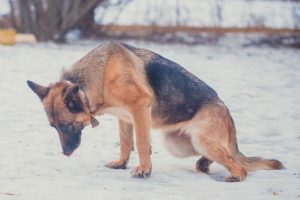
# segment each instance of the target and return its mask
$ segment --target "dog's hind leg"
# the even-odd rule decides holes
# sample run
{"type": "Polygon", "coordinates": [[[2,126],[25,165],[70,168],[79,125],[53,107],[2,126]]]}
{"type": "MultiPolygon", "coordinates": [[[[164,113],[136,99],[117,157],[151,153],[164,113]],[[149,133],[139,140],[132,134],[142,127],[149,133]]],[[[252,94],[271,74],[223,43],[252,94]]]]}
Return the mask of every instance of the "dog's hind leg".
{"type": "Polygon", "coordinates": [[[128,123],[121,120],[119,120],[119,127],[120,147],[120,156],[119,160],[109,162],[106,166],[113,169],[125,169],[127,166],[131,152],[133,149],[133,125],[128,123]]]}
{"type": "Polygon", "coordinates": [[[199,145],[201,145],[201,148],[204,149],[205,153],[204,152],[205,156],[206,157],[210,160],[216,161],[222,165],[226,168],[227,168],[231,175],[224,179],[227,182],[236,182],[244,180],[247,175],[247,172],[244,167],[237,162],[234,155],[227,150],[223,145],[217,142],[211,141],[210,139],[204,138],[200,136],[199,139],[199,145]]]}
{"type": "MultiPolygon", "coordinates": [[[[241,165],[237,159],[238,150],[236,145],[235,130],[231,119],[225,106],[221,104],[212,104],[200,110],[198,114],[193,118],[192,122],[189,127],[192,143],[197,151],[210,160],[215,161],[227,168],[231,175],[224,180],[228,182],[233,182],[240,181],[244,180],[247,175],[246,169],[241,165]]],[[[199,160],[199,164],[206,164],[205,158],[203,161],[199,160]]]]}

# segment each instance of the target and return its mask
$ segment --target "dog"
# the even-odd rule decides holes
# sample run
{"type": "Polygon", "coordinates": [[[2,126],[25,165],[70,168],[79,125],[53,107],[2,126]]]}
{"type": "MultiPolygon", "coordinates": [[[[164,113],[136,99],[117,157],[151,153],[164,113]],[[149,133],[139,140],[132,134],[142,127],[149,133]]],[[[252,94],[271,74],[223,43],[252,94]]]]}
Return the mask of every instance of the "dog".
{"type": "Polygon", "coordinates": [[[64,70],[59,81],[46,87],[27,80],[28,86],[36,93],[42,102],[51,126],[57,130],[64,155],[70,156],[79,145],[83,128],[88,125],[97,126],[98,122],[95,116],[105,114],[112,114],[118,118],[120,142],[120,155],[119,159],[109,162],[106,166],[113,169],[126,169],[133,146],[133,132],[135,132],[136,144],[140,164],[132,172],[132,176],[144,178],[150,176],[152,167],[150,156],[151,152],[150,137],[150,127],[162,130],[166,147],[170,153],[177,157],[202,156],[196,163],[196,170],[205,173],[209,173],[209,167],[214,161],[224,166],[231,174],[225,178],[225,182],[234,182],[243,181],[247,175],[247,172],[260,169],[282,169],[283,165],[280,161],[273,159],[263,159],[259,157],[246,157],[239,151],[236,136],[236,131],[233,120],[227,107],[210,86],[176,63],[149,50],[134,47],[124,43],[112,42],[98,47],[90,52],[70,67],[64,70]]]}

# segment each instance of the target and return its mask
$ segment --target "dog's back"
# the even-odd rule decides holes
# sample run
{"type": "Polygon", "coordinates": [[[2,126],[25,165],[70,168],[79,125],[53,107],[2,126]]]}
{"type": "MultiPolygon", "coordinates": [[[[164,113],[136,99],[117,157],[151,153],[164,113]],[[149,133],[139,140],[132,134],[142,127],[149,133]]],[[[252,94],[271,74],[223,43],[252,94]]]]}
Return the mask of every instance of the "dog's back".
{"type": "Polygon", "coordinates": [[[127,48],[141,58],[145,63],[145,72],[148,80],[147,80],[153,91],[155,96],[155,101],[153,107],[153,115],[159,115],[160,118],[164,119],[164,124],[172,124],[191,119],[199,109],[205,105],[211,103],[216,102],[218,99],[217,93],[203,81],[186,70],[178,64],[153,52],[143,49],[136,48],[126,44],[122,44],[127,48]]]}

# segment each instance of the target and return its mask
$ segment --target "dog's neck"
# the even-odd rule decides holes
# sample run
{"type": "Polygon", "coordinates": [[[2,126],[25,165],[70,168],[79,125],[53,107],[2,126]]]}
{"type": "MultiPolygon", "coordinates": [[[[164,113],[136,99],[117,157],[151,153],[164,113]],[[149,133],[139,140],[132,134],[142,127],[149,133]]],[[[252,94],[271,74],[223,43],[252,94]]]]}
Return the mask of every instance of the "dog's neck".
{"type": "Polygon", "coordinates": [[[97,113],[98,108],[103,104],[103,90],[102,85],[103,87],[102,81],[100,85],[98,82],[97,86],[93,86],[83,88],[82,90],[85,95],[86,101],[87,101],[89,106],[89,110],[92,115],[96,115],[97,113]]]}
{"type": "Polygon", "coordinates": [[[96,115],[103,103],[103,77],[107,56],[107,50],[105,46],[100,46],[90,52],[85,56],[75,63],[68,69],[63,71],[62,75],[61,80],[66,80],[72,82],[73,84],[77,84],[84,93],[89,102],[91,114],[96,115]]]}
{"type": "Polygon", "coordinates": [[[89,106],[89,110],[91,114],[96,115],[99,108],[103,103],[103,67],[97,69],[97,72],[91,73],[93,72],[80,73],[76,72],[76,68],[73,72],[74,69],[66,71],[63,74],[61,80],[71,82],[71,84],[77,84],[82,92],[83,92],[85,96],[85,100],[87,101],[89,106]]]}
{"type": "Polygon", "coordinates": [[[90,110],[92,114],[97,114],[97,112],[103,103],[103,77],[105,65],[107,57],[107,52],[104,46],[100,46],[90,52],[85,56],[75,63],[68,69],[63,71],[62,75],[61,80],[66,80],[72,82],[73,84],[77,84],[84,93],[89,102],[90,106],[90,110]]]}

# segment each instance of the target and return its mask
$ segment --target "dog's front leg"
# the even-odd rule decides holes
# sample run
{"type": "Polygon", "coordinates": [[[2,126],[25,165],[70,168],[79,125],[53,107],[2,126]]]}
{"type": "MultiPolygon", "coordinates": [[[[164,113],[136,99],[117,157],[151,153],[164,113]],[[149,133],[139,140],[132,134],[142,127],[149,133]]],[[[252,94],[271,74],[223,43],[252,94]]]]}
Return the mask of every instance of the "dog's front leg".
{"type": "Polygon", "coordinates": [[[106,166],[113,169],[125,169],[127,166],[129,160],[130,154],[132,150],[133,146],[133,125],[128,123],[121,120],[119,120],[118,123],[119,127],[120,147],[120,156],[119,160],[109,162],[106,166]]]}
{"type": "Polygon", "coordinates": [[[150,107],[135,107],[132,111],[136,138],[136,142],[139,159],[139,166],[135,168],[132,172],[132,176],[135,178],[139,177],[144,178],[148,177],[151,173],[151,167],[152,169],[150,155],[151,150],[150,141],[150,128],[151,114],[150,107]]]}

